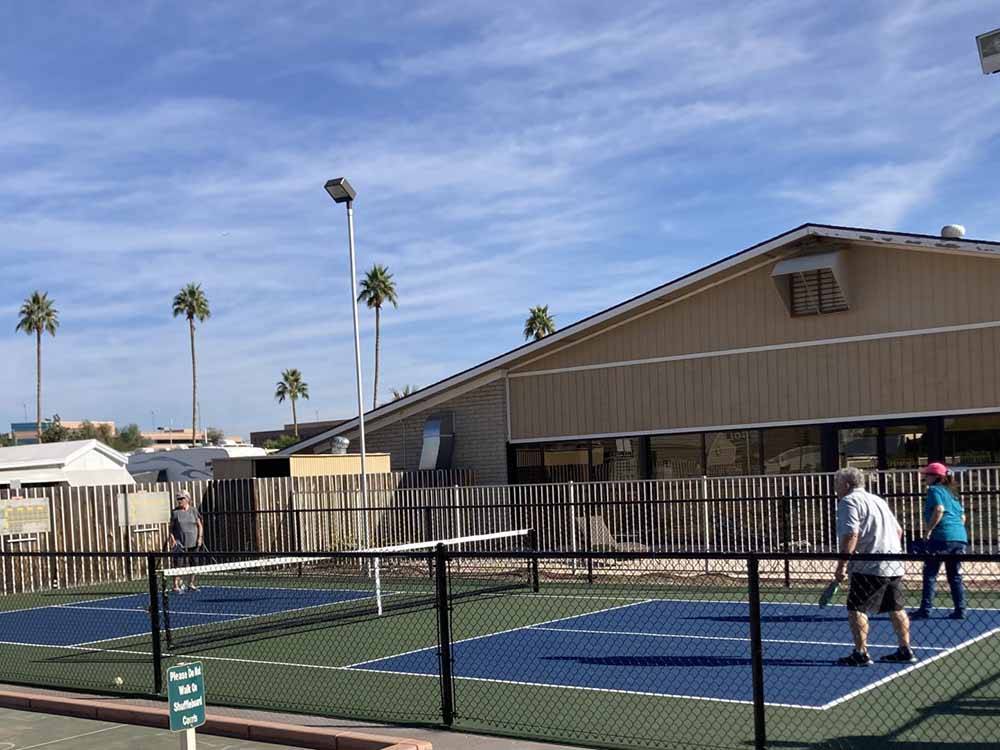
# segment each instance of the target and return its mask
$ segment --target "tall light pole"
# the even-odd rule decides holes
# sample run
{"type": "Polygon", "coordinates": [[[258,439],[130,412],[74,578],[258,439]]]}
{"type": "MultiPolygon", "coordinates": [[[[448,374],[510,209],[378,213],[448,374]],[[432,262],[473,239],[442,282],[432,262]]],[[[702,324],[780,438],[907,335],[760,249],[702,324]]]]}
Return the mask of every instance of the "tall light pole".
{"type": "MultiPolygon", "coordinates": [[[[346,178],[340,177],[326,181],[325,190],[336,203],[346,203],[349,243],[351,294],[351,299],[353,314],[355,361],[361,471],[361,500],[363,509],[368,507],[368,499],[366,469],[366,454],[360,342],[358,305],[357,300],[356,271],[353,216],[353,203],[356,193],[346,178]]],[[[362,511],[361,519],[365,546],[370,546],[367,524],[367,511],[362,511]]]]}

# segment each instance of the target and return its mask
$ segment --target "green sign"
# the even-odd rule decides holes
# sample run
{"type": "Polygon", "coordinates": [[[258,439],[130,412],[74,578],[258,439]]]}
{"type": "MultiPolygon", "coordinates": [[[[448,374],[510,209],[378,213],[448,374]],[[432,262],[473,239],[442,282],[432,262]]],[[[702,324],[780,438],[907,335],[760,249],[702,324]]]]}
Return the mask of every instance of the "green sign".
{"type": "Polygon", "coordinates": [[[195,728],[205,723],[205,694],[202,662],[195,662],[168,668],[168,696],[170,731],[182,731],[195,728]]]}

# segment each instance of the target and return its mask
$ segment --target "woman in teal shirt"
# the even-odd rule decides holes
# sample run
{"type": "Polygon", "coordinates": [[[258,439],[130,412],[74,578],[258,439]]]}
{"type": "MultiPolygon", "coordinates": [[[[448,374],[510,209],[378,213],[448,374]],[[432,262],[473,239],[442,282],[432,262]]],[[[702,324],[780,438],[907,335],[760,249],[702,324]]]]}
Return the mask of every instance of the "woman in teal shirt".
{"type": "MultiPolygon", "coordinates": [[[[965,552],[968,540],[965,524],[965,514],[955,489],[953,476],[944,464],[934,462],[921,471],[928,485],[924,514],[926,525],[926,553],[956,555],[965,552]]],[[[927,619],[932,610],[937,578],[941,564],[941,560],[926,560],[923,567],[923,590],[920,608],[911,614],[911,619],[927,619]]],[[[960,561],[956,559],[944,561],[954,607],[949,619],[964,619],[966,606],[960,561]]]]}

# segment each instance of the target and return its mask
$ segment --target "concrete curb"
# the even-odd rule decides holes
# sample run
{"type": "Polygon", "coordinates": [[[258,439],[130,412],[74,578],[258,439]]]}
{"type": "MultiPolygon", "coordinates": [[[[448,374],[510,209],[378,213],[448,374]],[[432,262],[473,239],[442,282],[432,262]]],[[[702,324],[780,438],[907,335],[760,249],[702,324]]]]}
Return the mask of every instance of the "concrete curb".
{"type": "MultiPolygon", "coordinates": [[[[203,733],[252,741],[282,744],[318,750],[432,750],[431,742],[365,733],[213,715],[208,713],[205,724],[197,730],[203,733]]],[[[0,707],[17,710],[39,712],[94,720],[164,729],[170,728],[167,708],[135,706],[129,704],[71,698],[30,692],[0,691],[0,707]]]]}

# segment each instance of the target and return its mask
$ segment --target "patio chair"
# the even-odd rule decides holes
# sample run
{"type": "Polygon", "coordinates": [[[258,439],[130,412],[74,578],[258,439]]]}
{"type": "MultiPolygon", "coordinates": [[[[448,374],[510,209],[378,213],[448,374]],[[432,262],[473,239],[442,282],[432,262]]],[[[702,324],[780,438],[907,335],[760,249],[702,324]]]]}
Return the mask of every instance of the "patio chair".
{"type": "Polygon", "coordinates": [[[590,516],[578,516],[575,520],[578,532],[581,538],[581,542],[586,545],[589,522],[589,533],[590,547],[594,550],[618,552],[642,552],[649,551],[649,546],[644,544],[631,542],[619,542],[612,533],[601,515],[594,515],[590,516]]]}

